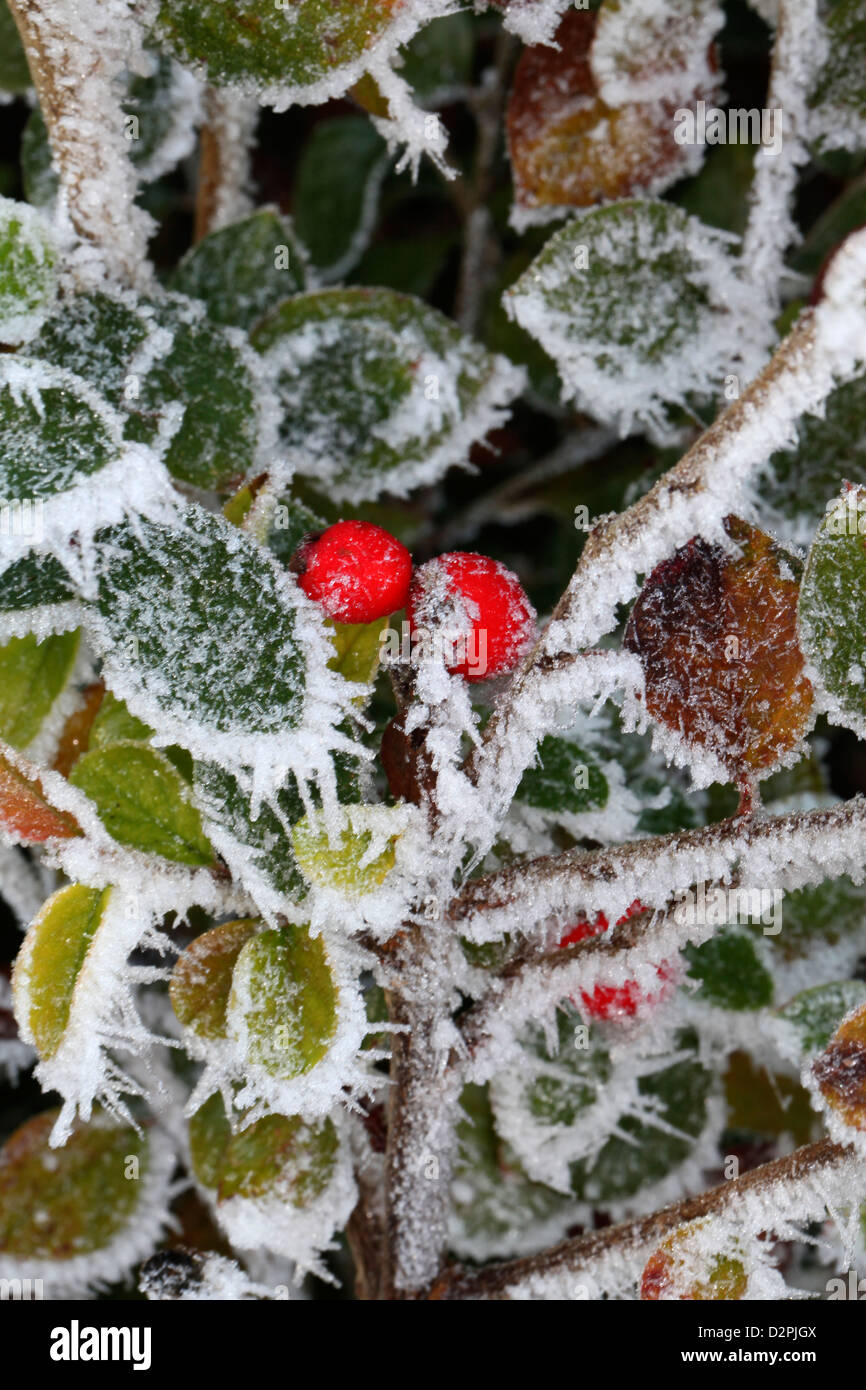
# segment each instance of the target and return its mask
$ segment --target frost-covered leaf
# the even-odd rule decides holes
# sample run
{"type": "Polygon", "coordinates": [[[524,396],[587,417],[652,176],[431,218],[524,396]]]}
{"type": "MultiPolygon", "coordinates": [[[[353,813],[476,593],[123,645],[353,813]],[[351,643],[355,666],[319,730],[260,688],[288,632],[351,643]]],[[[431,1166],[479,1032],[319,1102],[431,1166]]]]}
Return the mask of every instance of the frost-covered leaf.
{"type": "Polygon", "coordinates": [[[302,151],[294,184],[293,214],[297,231],[320,275],[327,280],[338,281],[357,264],[371,237],[378,211],[380,191],[389,163],[385,142],[371,122],[364,116],[346,116],[321,122],[314,127],[302,151]],[[334,178],[334,169],[341,169],[340,178],[334,178]]]}
{"type": "Polygon", "coordinates": [[[709,61],[710,44],[725,20],[722,10],[713,0],[672,0],[661,7],[653,0],[604,0],[599,10],[590,55],[590,64],[602,99],[613,107],[631,101],[649,100],[661,95],[682,104],[712,84],[713,76],[709,61]]]}
{"type": "Polygon", "coordinates": [[[81,833],[77,823],[69,813],[53,804],[43,785],[38,768],[0,750],[0,827],[19,844],[35,844],[58,838],[68,838],[81,833]]]}
{"type": "Polygon", "coordinates": [[[87,1123],[77,1123],[62,1149],[48,1147],[59,1112],[50,1109],[27,1121],[11,1135],[0,1152],[0,1273],[4,1277],[43,1277],[54,1298],[63,1290],[83,1289],[119,1279],[152,1250],[160,1238],[167,1219],[169,1182],[174,1160],[163,1139],[116,1123],[100,1111],[87,1123]]]}
{"type": "Polygon", "coordinates": [[[708,762],[700,770],[701,783],[728,779],[741,783],[766,774],[797,747],[811,720],[812,689],[803,672],[803,658],[797,635],[798,562],[757,529],[729,516],[725,528],[737,549],[728,554],[724,548],[695,538],[652,572],[631,612],[624,645],[639,657],[645,674],[645,707],[652,718],[664,727],[667,748],[681,761],[687,760],[690,750],[708,762]]]}
{"type": "Polygon", "coordinates": [[[245,886],[261,909],[277,911],[288,902],[301,900],[307,892],[306,882],[297,865],[289,833],[290,827],[304,815],[304,806],[292,775],[276,793],[274,806],[262,805],[254,818],[250,791],[244,790],[231,772],[205,760],[196,760],[194,772],[195,795],[203,814],[207,834],[229,867],[234,878],[245,886]]]}
{"type": "Polygon", "coordinates": [[[99,390],[101,396],[118,410],[135,407],[138,382],[142,369],[156,352],[167,350],[170,340],[166,335],[155,337],[157,326],[152,309],[131,294],[96,291],[64,296],[46,320],[30,348],[33,357],[67,369],[99,390]]]}
{"type": "Polygon", "coordinates": [[[153,301],[157,323],[173,334],[170,350],[150,362],[130,405],[132,416],[131,437],[150,443],[158,438],[159,422],[167,408],[178,402],[183,408],[182,417],[165,454],[165,465],[176,478],[203,489],[217,489],[258,470],[272,445],[269,410],[263,410],[263,385],[257,363],[241,333],[209,321],[202,306],[180,296],[153,301]]]}
{"type": "MultiPolygon", "coordinates": [[[[711,97],[714,86],[706,61],[705,43],[702,68],[672,47],[665,47],[660,61],[659,44],[640,44],[627,50],[635,60],[636,72],[626,73],[616,67],[613,49],[617,41],[611,31],[624,20],[630,40],[634,23],[633,5],[611,14],[601,34],[596,33],[596,15],[588,10],[572,10],[563,18],[556,35],[556,47],[544,45],[525,50],[518,65],[508,107],[508,140],[515,185],[515,223],[519,228],[528,221],[548,220],[564,208],[581,207],[638,193],[659,194],[674,181],[699,169],[704,150],[695,145],[676,142],[674,113],[682,98],[711,97]],[[599,37],[604,45],[601,72],[591,67],[599,37]],[[602,76],[614,94],[600,93],[597,77],[602,76]],[[659,61],[670,64],[665,79],[658,76],[659,61]],[[636,90],[633,96],[624,96],[630,80],[636,90]]],[[[607,6],[603,6],[597,18],[600,30],[607,6]]]]}
{"type": "Polygon", "coordinates": [[[90,799],[109,834],[120,843],[143,852],[159,855],[174,862],[195,866],[208,866],[214,862],[214,853],[203,831],[199,812],[193,804],[183,778],[165,755],[152,748],[133,743],[115,742],[109,746],[97,747],[79,757],[68,779],[90,799]]]}
{"type": "Polygon", "coordinates": [[[799,608],[800,638],[820,703],[833,722],[852,728],[861,738],[866,732],[866,647],[862,638],[866,621],[866,488],[846,486],[827,512],[813,540],[802,581],[799,608]]]}
{"type": "Polygon", "coordinates": [[[671,204],[631,199],[578,215],[550,239],[531,265],[503,297],[507,313],[542,345],[557,365],[563,384],[563,397],[598,418],[615,423],[623,434],[641,425],[662,442],[670,436],[669,407],[719,392],[735,352],[737,320],[745,302],[725,235],[704,225],[671,204]]]}
{"type": "Polygon", "coordinates": [[[309,476],[336,501],[358,503],[384,492],[399,496],[438,479],[451,465],[463,463],[470,445],[504,419],[504,407],[521,388],[522,372],[482,349],[442,315],[417,300],[385,290],[326,290],[293,298],[262,322],[252,340],[275,375],[281,410],[280,444],[299,473],[309,476]]]}
{"type": "Polygon", "coordinates": [[[574,1200],[526,1177],[512,1152],[497,1135],[487,1089],[474,1085],[464,1088],[461,1098],[462,1113],[457,1126],[459,1150],[455,1163],[453,1185],[453,1203],[449,1231],[449,1245],[457,1256],[481,1261],[494,1257],[532,1252],[558,1240],[576,1220],[574,1200]]]}
{"type": "MultiPolygon", "coordinates": [[[[74,590],[70,587],[64,569],[53,556],[34,554],[24,556],[3,571],[0,587],[0,620],[19,614],[35,613],[39,609],[58,609],[72,604],[75,597],[74,590]]],[[[75,626],[74,618],[70,617],[69,627],[75,626]]]]}
{"type": "Polygon", "coordinates": [[[838,492],[843,480],[866,486],[866,374],[838,386],[828,396],[822,416],[804,415],[798,423],[798,439],[795,447],[773,454],[759,483],[761,503],[770,508],[770,519],[778,528],[780,524],[795,542],[808,546],[823,516],[826,500],[838,492]]]}
{"type": "Polygon", "coordinates": [[[110,692],[106,692],[93,723],[90,733],[90,746],[95,749],[104,748],[122,741],[145,742],[152,738],[153,732],[146,724],[131,715],[125,704],[110,692]]]}
{"type": "Polygon", "coordinates": [[[804,1078],[820,1106],[824,1111],[831,1135],[840,1143],[855,1139],[860,1149],[863,1145],[862,1135],[866,1134],[866,1004],[860,1002],[841,1022],[826,1046],[812,1063],[804,1078]]]}
{"type": "Polygon", "coordinates": [[[217,1218],[238,1249],[269,1248],[294,1260],[304,1269],[318,1268],[317,1257],[350,1214],[356,1195],[347,1154],[331,1118],[307,1122],[296,1116],[271,1115],[233,1132],[220,1096],[215,1095],[190,1118],[190,1148],[194,1171],[204,1186],[214,1191],[217,1218]]]}
{"type": "Polygon", "coordinates": [[[726,1221],[699,1220],[679,1228],[652,1255],[645,1266],[641,1281],[641,1299],[650,1301],[673,1299],[704,1301],[737,1300],[747,1297],[748,1275],[741,1243],[726,1221]]]}
{"type": "Polygon", "coordinates": [[[56,294],[57,282],[55,267],[56,253],[48,228],[39,211],[24,203],[0,197],[0,343],[17,346],[33,337],[56,294]]]}
{"type": "Polygon", "coordinates": [[[26,92],[32,85],[27,58],[13,17],[6,0],[0,2],[0,90],[17,95],[26,92]]]}
{"type": "Polygon", "coordinates": [[[257,919],[242,919],[211,928],[193,941],[180,955],[172,973],[170,995],[175,1013],[182,1026],[200,1038],[207,1040],[226,1037],[226,1013],[234,968],[241,950],[257,931],[257,919]]]}
{"type": "Polygon", "coordinates": [[[243,947],[235,964],[226,1018],[229,1034],[240,1043],[250,1062],[274,1077],[290,1079],[310,1071],[324,1056],[337,1028],[337,989],[322,940],[310,936],[308,927],[288,925],[259,933],[243,947]]]}
{"type": "Polygon", "coordinates": [[[109,890],[92,889],[80,884],[73,884],[61,890],[50,899],[30,928],[16,963],[14,980],[16,1017],[24,1037],[36,1048],[41,1058],[50,1059],[58,1050],[68,1029],[75,991],[92,941],[103,919],[109,896],[109,890]]]}
{"type": "Polygon", "coordinates": [[[156,33],[184,64],[206,68],[208,81],[217,85],[237,85],[260,92],[263,101],[283,107],[291,102],[318,102],[343,94],[381,52],[393,52],[400,43],[406,42],[423,22],[451,8],[441,0],[334,0],[324,8],[321,0],[286,0],[279,8],[269,0],[246,0],[229,7],[217,0],[161,0],[156,33]]]}
{"type": "Polygon", "coordinates": [[[523,1038],[522,1064],[496,1076],[490,1084],[494,1115],[499,1133],[511,1145],[528,1176],[592,1204],[623,1201],[661,1179],[688,1160],[707,1123],[711,1073],[697,1060],[694,1036],[684,1031],[670,1041],[670,1052],[655,1047],[648,1053],[639,1043],[612,1053],[598,1028],[587,1028],[571,1005],[564,1004],[557,1014],[558,1048],[551,1052],[539,1029],[532,1027],[523,1038]]]}
{"type": "MultiPolygon", "coordinates": [[[[326,635],[291,579],[277,570],[267,553],[224,520],[192,505],[181,512],[175,525],[142,521],[106,529],[98,534],[94,562],[95,599],[86,617],[89,634],[106,662],[107,682],[134,714],[159,730],[161,741],[179,743],[194,755],[234,772],[246,766],[259,776],[258,793],[276,794],[290,769],[310,778],[333,776],[326,735],[329,721],[337,722],[339,678],[324,667],[330,653],[326,635]],[[315,744],[306,735],[308,722],[318,730],[315,744]]],[[[331,747],[346,746],[334,731],[331,747]]]]}
{"type": "Polygon", "coordinates": [[[304,255],[299,249],[293,226],[275,211],[265,208],[240,221],[211,233],[188,252],[171,276],[170,285],[173,290],[204,302],[209,316],[215,323],[249,330],[267,312],[284,299],[304,289],[306,282],[304,255]]]}
{"type": "Polygon", "coordinates": [[[33,636],[12,639],[0,648],[0,740],[18,749],[25,749],[38,734],[59,695],[69,680],[78,648],[79,634],[74,631],[49,637],[40,642],[33,636]]]}
{"type": "Polygon", "coordinates": [[[689,964],[688,977],[699,982],[697,997],[720,1008],[735,1010],[755,1010],[769,1004],[773,997],[773,979],[760,959],[753,940],[745,933],[728,929],[698,947],[687,946],[683,953],[689,964]]]}
{"type": "Polygon", "coordinates": [[[359,805],[345,808],[345,823],[337,835],[332,832],[322,818],[306,816],[292,827],[292,842],[298,866],[311,883],[355,894],[371,893],[382,884],[395,865],[395,844],[405,827],[405,820],[397,808],[359,805]]]}
{"type": "Polygon", "coordinates": [[[576,814],[603,807],[608,799],[609,790],[606,778],[595,760],[574,743],[548,734],[539,744],[536,765],[525,773],[516,794],[517,799],[541,810],[554,811],[565,811],[576,814]]]}
{"type": "Polygon", "coordinates": [[[866,1001],[866,983],[859,980],[841,980],[804,990],[778,1011],[778,1017],[795,1032],[798,1049],[805,1054],[815,1053],[825,1048],[844,1017],[866,1001]]]}

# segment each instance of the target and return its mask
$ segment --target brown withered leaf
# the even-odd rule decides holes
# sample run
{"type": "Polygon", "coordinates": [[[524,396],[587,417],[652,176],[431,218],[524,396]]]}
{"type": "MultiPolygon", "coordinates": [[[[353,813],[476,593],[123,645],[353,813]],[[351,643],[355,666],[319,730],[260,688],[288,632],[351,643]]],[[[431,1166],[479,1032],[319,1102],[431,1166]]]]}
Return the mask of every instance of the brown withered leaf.
{"type": "Polygon", "coordinates": [[[685,743],[713,753],[741,788],[770,770],[797,744],[809,726],[813,698],[797,636],[798,562],[762,532],[735,517],[727,517],[724,528],[740,550],[731,556],[724,548],[695,537],[651,573],[633,607],[623,645],[638,656],[644,669],[646,709],[653,719],[679,735],[685,743]]]}
{"type": "Polygon", "coordinates": [[[813,1063],[812,1071],[822,1096],[831,1110],[835,1111],[848,1127],[866,1132],[866,1005],[862,1005],[842,1022],[828,1045],[813,1063]]]}
{"type": "MultiPolygon", "coordinates": [[[[604,199],[621,199],[640,192],[657,193],[696,167],[695,150],[674,140],[675,110],[684,104],[677,99],[633,102],[613,108],[601,100],[590,64],[590,50],[596,26],[596,13],[574,9],[565,15],[556,33],[557,47],[541,45],[525,49],[517,66],[508,107],[508,140],[518,206],[525,209],[548,207],[588,207],[604,199]]],[[[710,90],[695,92],[695,97],[712,97],[710,90]]]]}

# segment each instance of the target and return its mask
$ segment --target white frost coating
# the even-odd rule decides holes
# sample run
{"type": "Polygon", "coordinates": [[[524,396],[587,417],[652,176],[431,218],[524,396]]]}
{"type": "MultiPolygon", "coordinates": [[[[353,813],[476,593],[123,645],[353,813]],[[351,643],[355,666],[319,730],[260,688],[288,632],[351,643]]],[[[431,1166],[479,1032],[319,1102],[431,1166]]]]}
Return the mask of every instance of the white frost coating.
{"type": "MultiPolygon", "coordinates": [[[[141,894],[113,888],[74,984],[64,1036],[50,1057],[39,1060],[35,1073],[45,1091],[58,1091],[64,1102],[51,1134],[50,1145],[60,1148],[69,1138],[77,1115],[88,1121],[97,1103],[128,1123],[134,1123],[123,1096],[141,1094],[141,1088],[111,1055],[114,1049],[146,1053],[157,1041],[140,1021],[134,997],[134,984],[160,977],[163,972],[129,965],[129,954],[140,945],[163,952],[167,942],[155,928],[156,915],[141,894]]],[[[13,978],[15,1014],[22,1040],[37,1046],[30,1025],[30,977],[33,948],[43,915],[54,904],[52,897],[31,926],[17,958],[13,978]]]]}
{"type": "Polygon", "coordinates": [[[378,88],[388,102],[389,118],[372,116],[372,123],[386,141],[390,152],[403,146],[403,152],[396,165],[397,174],[409,167],[416,180],[421,158],[426,153],[447,180],[456,177],[456,172],[445,160],[447,137],[444,125],[435,115],[431,115],[415,102],[412,89],[406,81],[392,69],[390,56],[379,56],[369,67],[370,74],[375,78],[378,88]]]}
{"type": "MultiPolygon", "coordinates": [[[[149,1257],[173,1223],[169,1208],[173,1195],[171,1181],[176,1161],[175,1147],[159,1129],[150,1128],[147,1133],[147,1160],[141,1177],[133,1183],[137,1200],[131,1219],[102,1249],[64,1259],[19,1258],[0,1254],[0,1279],[43,1280],[45,1300],[78,1299],[96,1293],[128,1275],[130,1269],[149,1257]]],[[[107,1117],[93,1119],[92,1123],[110,1125],[107,1117]]]]}
{"type": "MultiPolygon", "coordinates": [[[[202,118],[202,89],[198,80],[178,63],[172,62],[170,84],[165,103],[171,114],[171,122],[164,136],[147,161],[137,163],[136,170],[138,178],[145,182],[152,182],[168,173],[193,152],[196,141],[196,129],[202,118]]],[[[159,59],[151,50],[142,50],[136,68],[137,75],[151,77],[158,67],[159,59]]]]}
{"type": "MultiPolygon", "coordinates": [[[[234,1196],[217,1204],[215,1208],[216,1219],[235,1248],[241,1253],[254,1250],[265,1251],[291,1259],[296,1265],[295,1283],[308,1273],[313,1273],[328,1282],[334,1282],[321,1258],[323,1253],[337,1248],[333,1241],[334,1235],[343,1229],[357,1201],[358,1192],[353,1173],[351,1152],[347,1143],[340,1141],[333,1171],[325,1188],[311,1199],[307,1198],[299,1205],[293,1204],[290,1185],[286,1189],[277,1177],[267,1191],[255,1197],[234,1196]]],[[[342,1129],[342,1117],[338,1111],[333,1117],[335,1123],[342,1129]]]]}
{"type": "Polygon", "coordinates": [[[8,238],[11,244],[4,269],[11,283],[5,287],[0,280],[0,343],[18,346],[36,336],[56,296],[57,278],[53,269],[56,251],[49,226],[41,210],[24,203],[0,196],[0,223],[4,240],[8,238]]]}
{"type": "MultiPolygon", "coordinates": [[[[763,1186],[730,1183],[727,1196],[714,1213],[709,1230],[720,1216],[732,1223],[742,1241],[751,1245],[763,1231],[771,1231],[782,1241],[810,1241],[805,1228],[829,1217],[839,1230],[845,1261],[854,1263],[859,1219],[858,1195],[866,1185],[866,1164],[847,1156],[763,1186]]],[[[504,1292],[506,1299],[570,1301],[599,1297],[602,1290],[608,1298],[635,1299],[642,1271],[650,1255],[672,1231],[607,1247],[582,1261],[578,1253],[572,1258],[565,1256],[552,1268],[516,1279],[504,1292]]],[[[747,1289],[746,1300],[792,1296],[776,1282],[758,1281],[747,1289]]]]}
{"type": "Polygon", "coordinates": [[[148,1272],[140,1287],[148,1301],[221,1301],[273,1300],[275,1286],[253,1280],[235,1261],[213,1252],[196,1252],[196,1266],[185,1283],[179,1289],[175,1270],[170,1265],[163,1274],[148,1272]]]}
{"type": "Polygon", "coordinates": [[[817,14],[817,0],[781,0],[780,21],[775,40],[771,81],[766,103],[781,131],[781,148],[760,144],[755,155],[754,175],[750,189],[750,212],[742,246],[741,271],[744,283],[750,287],[750,301],[742,327],[745,338],[768,352],[776,340],[775,321],[780,309],[787,249],[799,236],[792,214],[799,172],[810,156],[806,143],[811,119],[807,99],[824,52],[817,14]]]}
{"type": "Polygon", "coordinates": [[[509,0],[504,15],[505,28],[514,33],[527,45],[552,44],[561,18],[572,5],[574,0],[509,0]]]}
{"type": "Polygon", "coordinates": [[[710,66],[710,45],[725,21],[722,8],[711,0],[626,0],[615,8],[603,7],[599,13],[590,53],[590,65],[601,99],[610,106],[617,107],[626,102],[650,101],[689,102],[696,94],[714,90],[718,76],[710,66]]]}
{"type": "MultiPolygon", "coordinates": [[[[694,306],[694,320],[682,324],[653,361],[640,344],[618,343],[595,303],[582,313],[582,287],[586,272],[575,259],[576,234],[570,225],[548,243],[542,256],[549,258],[558,247],[557,259],[530,269],[502,299],[508,315],[541,344],[557,365],[562,381],[562,397],[626,435],[639,425],[661,444],[678,436],[666,413],[671,405],[686,407],[692,394],[715,397],[729,371],[739,344],[739,328],[748,307],[747,295],[738,280],[731,248],[737,238],[708,227],[694,218],[670,219],[664,228],[651,200],[635,200],[636,215],[616,222],[586,217],[586,252],[590,270],[601,264],[610,278],[612,295],[619,266],[630,276],[629,294],[648,296],[658,321],[677,324],[684,281],[701,299],[694,306]],[[659,274],[654,265],[673,256],[677,271],[670,277],[659,274]],[[644,263],[648,263],[644,287],[632,282],[644,263]],[[648,216],[640,215],[645,202],[648,216]]],[[[621,333],[631,318],[628,307],[612,301],[615,324],[621,333]]]]}

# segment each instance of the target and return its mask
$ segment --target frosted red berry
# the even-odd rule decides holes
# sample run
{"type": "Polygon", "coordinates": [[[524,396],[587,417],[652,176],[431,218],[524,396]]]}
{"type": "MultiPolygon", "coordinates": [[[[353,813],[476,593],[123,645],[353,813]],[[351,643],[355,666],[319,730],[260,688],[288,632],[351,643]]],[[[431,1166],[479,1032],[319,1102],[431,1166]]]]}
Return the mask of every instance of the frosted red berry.
{"type": "MultiPolygon", "coordinates": [[[[656,966],[661,985],[657,992],[649,993],[635,980],[627,980],[620,986],[597,984],[590,990],[581,990],[577,1002],[585,1016],[605,1021],[633,1017],[640,1011],[655,1005],[667,994],[674,979],[674,967],[669,961],[656,966]]],[[[608,918],[601,911],[592,922],[583,921],[570,928],[558,943],[562,949],[583,940],[603,934],[609,927],[608,918]]],[[[620,926],[633,916],[645,910],[640,900],[635,900],[614,925],[620,926]]]]}
{"type": "Polygon", "coordinates": [[[341,623],[352,624],[368,623],[396,612],[407,604],[412,569],[411,557],[407,549],[391,534],[377,525],[359,520],[339,521],[302,544],[293,560],[292,568],[298,573],[298,582],[309,598],[320,604],[329,617],[341,623]]]}
{"type": "Polygon", "coordinates": [[[513,669],[531,645],[535,635],[536,614],[517,576],[496,560],[476,553],[450,552],[431,560],[416,571],[410,587],[408,614],[413,640],[423,631],[433,639],[438,634],[444,641],[447,670],[470,681],[490,678],[513,669]]]}

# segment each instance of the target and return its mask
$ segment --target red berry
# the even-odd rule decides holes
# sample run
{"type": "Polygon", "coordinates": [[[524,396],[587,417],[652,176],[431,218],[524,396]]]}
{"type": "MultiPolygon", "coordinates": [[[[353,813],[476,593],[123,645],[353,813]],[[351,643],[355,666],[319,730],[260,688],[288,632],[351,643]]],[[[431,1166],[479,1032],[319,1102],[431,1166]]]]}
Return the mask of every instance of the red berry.
{"type": "MultiPolygon", "coordinates": [[[[673,965],[669,962],[662,962],[656,969],[663,986],[658,993],[648,994],[635,980],[630,980],[619,986],[598,984],[590,991],[580,991],[580,1006],[586,1015],[603,1020],[634,1016],[641,1009],[655,1005],[666,995],[674,977],[673,965]]],[[[570,928],[558,943],[562,949],[589,938],[603,934],[608,928],[608,919],[601,911],[593,922],[583,921],[570,928]]],[[[616,926],[621,925],[635,915],[645,910],[640,900],[636,899],[616,922],[616,926]]]]}
{"type": "Polygon", "coordinates": [[[296,553],[293,563],[299,574],[298,582],[308,597],[320,604],[330,618],[345,624],[367,623],[391,614],[404,607],[407,601],[412,570],[411,558],[407,549],[383,528],[365,521],[350,520],[339,522],[305,541],[296,553]]]}
{"type": "Polygon", "coordinates": [[[410,589],[408,612],[413,640],[422,629],[429,634],[431,643],[439,636],[446,644],[446,666],[450,672],[470,680],[481,680],[513,670],[534,639],[536,614],[517,577],[498,561],[478,554],[452,551],[428,562],[415,572],[410,589]]]}

